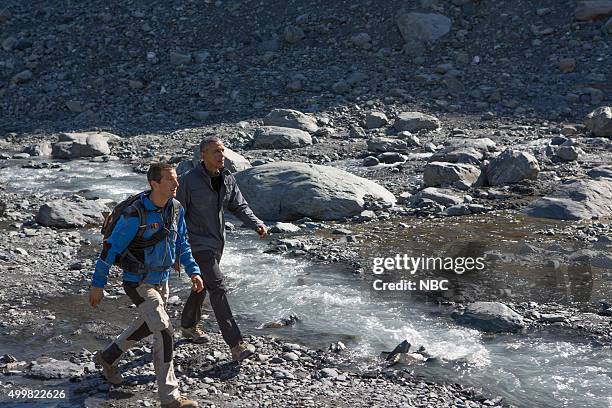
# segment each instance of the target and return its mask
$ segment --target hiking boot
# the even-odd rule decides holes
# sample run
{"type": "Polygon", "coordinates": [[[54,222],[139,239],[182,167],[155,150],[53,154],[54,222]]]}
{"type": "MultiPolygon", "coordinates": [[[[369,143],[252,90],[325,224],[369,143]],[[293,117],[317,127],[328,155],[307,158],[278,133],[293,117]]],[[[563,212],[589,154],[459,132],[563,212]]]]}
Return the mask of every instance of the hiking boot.
{"type": "Polygon", "coordinates": [[[119,385],[122,383],[123,379],[122,375],[118,372],[116,367],[106,362],[102,357],[102,353],[103,352],[99,351],[95,353],[94,360],[96,364],[102,366],[102,374],[105,379],[110,383],[114,385],[119,385]]]}
{"type": "Polygon", "coordinates": [[[209,336],[201,329],[197,325],[190,328],[182,328],[182,333],[184,338],[191,339],[195,343],[201,344],[209,342],[210,340],[209,336]]]}
{"type": "Polygon", "coordinates": [[[253,355],[255,351],[255,347],[243,341],[231,348],[231,352],[233,361],[239,362],[253,355]]]}
{"type": "Polygon", "coordinates": [[[190,400],[183,396],[179,396],[176,400],[170,402],[162,403],[161,404],[161,408],[197,408],[200,406],[199,405],[196,401],[190,400]]]}

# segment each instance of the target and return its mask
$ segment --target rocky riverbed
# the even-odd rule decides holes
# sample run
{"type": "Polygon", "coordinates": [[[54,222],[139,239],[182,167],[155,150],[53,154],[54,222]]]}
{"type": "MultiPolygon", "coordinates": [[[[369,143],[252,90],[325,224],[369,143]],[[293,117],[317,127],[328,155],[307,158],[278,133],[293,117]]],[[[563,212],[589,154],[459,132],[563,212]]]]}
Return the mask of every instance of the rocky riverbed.
{"type": "MultiPolygon", "coordinates": [[[[38,1],[35,6],[10,0],[0,7],[0,270],[1,390],[22,387],[66,388],[71,398],[51,406],[155,406],[152,370],[146,344],[131,351],[122,364],[129,380],[124,386],[110,388],[101,381],[91,356],[125,325],[131,312],[118,284],[121,273],[114,271],[104,306],[95,313],[86,306],[85,295],[99,247],[99,212],[140,187],[149,162],[163,160],[178,164],[180,172],[193,168],[194,150],[204,135],[219,135],[228,147],[227,164],[255,211],[273,227],[268,246],[259,252],[333,266],[370,288],[377,277],[372,273],[374,258],[408,254],[416,256],[483,257],[486,267],[482,272],[460,274],[443,268],[418,273],[418,279],[448,279],[450,290],[411,293],[420,303],[435,305],[435,319],[477,329],[486,336],[509,332],[518,339],[546,334],[609,351],[612,308],[612,106],[609,65],[612,1],[599,1],[428,1],[280,2],[258,2],[77,3],[60,9],[54,2],[38,1]]],[[[271,336],[251,336],[258,349],[256,358],[237,367],[229,363],[226,348],[216,333],[210,346],[177,342],[177,371],[183,391],[213,406],[526,406],[524,400],[511,401],[485,389],[422,376],[418,368],[434,362],[427,350],[404,352],[396,366],[374,356],[366,360],[351,346],[318,347],[273,332],[293,319],[270,322],[271,336]]],[[[561,400],[555,395],[539,405],[607,406],[601,399],[561,400]]],[[[176,318],[185,296],[185,282],[173,277],[176,290],[170,311],[176,318]]],[[[405,293],[369,291],[373,299],[398,299],[405,293]]],[[[384,276],[388,282],[411,277],[397,270],[384,276]]]]}

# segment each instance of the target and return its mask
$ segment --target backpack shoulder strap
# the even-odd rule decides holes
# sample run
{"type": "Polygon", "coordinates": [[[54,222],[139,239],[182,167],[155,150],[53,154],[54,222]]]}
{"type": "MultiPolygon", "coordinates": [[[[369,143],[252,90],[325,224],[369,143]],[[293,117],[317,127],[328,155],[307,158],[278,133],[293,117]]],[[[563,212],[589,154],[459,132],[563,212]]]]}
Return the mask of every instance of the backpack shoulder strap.
{"type": "Polygon", "coordinates": [[[146,220],[146,211],[142,202],[139,198],[127,208],[125,212],[126,216],[138,216],[139,220],[139,225],[137,233],[135,238],[142,238],[147,227],[146,220]]]}

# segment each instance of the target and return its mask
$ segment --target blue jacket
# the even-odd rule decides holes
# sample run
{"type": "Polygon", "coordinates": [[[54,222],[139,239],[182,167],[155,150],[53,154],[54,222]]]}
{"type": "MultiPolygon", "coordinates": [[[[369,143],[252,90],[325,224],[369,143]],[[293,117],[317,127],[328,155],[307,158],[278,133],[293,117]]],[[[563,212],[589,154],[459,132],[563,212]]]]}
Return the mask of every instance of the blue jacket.
{"type": "MultiPolygon", "coordinates": [[[[172,231],[166,238],[155,245],[144,250],[145,265],[162,270],[157,272],[150,272],[145,275],[136,274],[123,271],[123,281],[134,282],[141,282],[153,284],[159,284],[168,280],[172,271],[177,255],[190,278],[194,274],[200,274],[199,268],[193,257],[186,235],[186,226],[184,218],[184,209],[181,207],[179,218],[176,224],[176,231],[172,231]]],[[[130,216],[123,215],[117,222],[108,240],[108,246],[102,253],[96,263],[95,271],[92,278],[92,286],[102,288],[106,285],[108,273],[117,256],[123,253],[136,235],[140,224],[138,215],[130,216]]],[[[143,238],[148,238],[165,225],[162,219],[162,211],[144,194],[140,197],[146,211],[146,222],[147,226],[143,238]]]]}

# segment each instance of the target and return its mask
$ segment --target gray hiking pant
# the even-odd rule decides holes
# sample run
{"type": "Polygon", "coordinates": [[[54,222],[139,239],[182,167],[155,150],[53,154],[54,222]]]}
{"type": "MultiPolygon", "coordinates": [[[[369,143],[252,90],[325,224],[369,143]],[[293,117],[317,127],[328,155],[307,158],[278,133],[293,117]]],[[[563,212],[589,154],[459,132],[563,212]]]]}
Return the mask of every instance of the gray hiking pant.
{"type": "Polygon", "coordinates": [[[162,403],[170,402],[176,400],[179,396],[177,380],[174,373],[173,364],[173,329],[168,315],[164,309],[168,298],[168,281],[158,285],[139,283],[124,282],[124,288],[126,293],[137,307],[139,316],[102,352],[102,357],[107,363],[112,364],[119,359],[121,355],[132,347],[138,342],[149,335],[153,334],[153,362],[157,380],[159,398],[162,403]]]}

